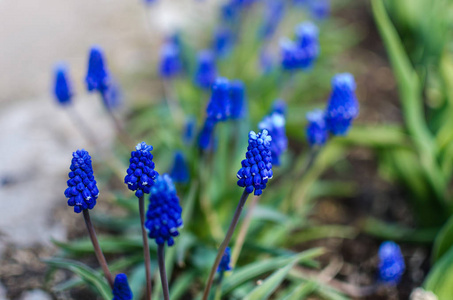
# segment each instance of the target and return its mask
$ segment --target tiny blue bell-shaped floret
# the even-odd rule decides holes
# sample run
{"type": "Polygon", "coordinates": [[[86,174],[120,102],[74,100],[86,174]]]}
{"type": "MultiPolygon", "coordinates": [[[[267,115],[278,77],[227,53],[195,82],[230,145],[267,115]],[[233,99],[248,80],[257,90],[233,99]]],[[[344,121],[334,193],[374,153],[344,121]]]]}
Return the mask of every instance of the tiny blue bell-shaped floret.
{"type": "Polygon", "coordinates": [[[285,130],[285,119],[284,115],[277,112],[273,112],[273,113],[269,115],[264,117],[262,121],[257,125],[260,130],[266,129],[269,133],[272,138],[271,149],[272,157],[272,161],[273,165],[280,165],[280,157],[287,149],[288,142],[285,130]]]}
{"type": "Polygon", "coordinates": [[[263,130],[258,134],[250,130],[248,143],[249,143],[246,154],[246,159],[241,161],[242,168],[238,171],[237,176],[238,180],[237,184],[241,187],[245,187],[245,192],[250,193],[254,191],[254,195],[260,196],[266,187],[268,180],[273,177],[272,165],[271,144],[272,139],[267,130],[263,130]]]}
{"type": "Polygon", "coordinates": [[[195,82],[200,88],[207,89],[211,88],[212,85],[217,77],[217,71],[214,53],[209,50],[204,50],[199,53],[197,58],[198,62],[197,69],[195,75],[195,82]]]}
{"type": "Polygon", "coordinates": [[[378,265],[379,273],[379,279],[383,282],[392,285],[398,284],[405,270],[405,265],[404,258],[402,254],[399,246],[395,243],[391,241],[387,241],[382,243],[380,247],[378,252],[379,260],[379,267],[378,265]]]}
{"type": "Polygon", "coordinates": [[[353,76],[348,73],[342,73],[334,76],[332,80],[332,90],[325,114],[327,126],[330,132],[334,135],[346,135],[353,121],[359,115],[359,104],[355,94],[356,85],[353,76]]]}
{"type": "Polygon", "coordinates": [[[183,226],[183,221],[181,215],[182,209],[179,203],[179,199],[176,193],[176,190],[170,177],[167,173],[157,177],[156,181],[151,190],[151,194],[150,201],[146,217],[145,227],[147,228],[149,237],[156,240],[154,241],[159,245],[163,244],[166,242],[168,246],[172,246],[175,243],[173,238],[179,235],[178,229],[183,226]]]}
{"type": "Polygon", "coordinates": [[[217,271],[219,273],[223,273],[223,272],[232,270],[231,264],[230,259],[231,261],[231,251],[230,247],[226,247],[225,251],[222,257],[219,265],[217,271]]]}
{"type": "Polygon", "coordinates": [[[144,196],[144,194],[149,194],[151,187],[154,183],[155,178],[159,175],[154,169],[155,165],[153,161],[152,162],[153,156],[150,151],[154,148],[150,145],[148,145],[144,142],[140,142],[136,147],[136,151],[131,152],[130,164],[128,169],[124,181],[128,186],[129,190],[135,191],[135,195],[139,198],[144,196]]]}
{"type": "Polygon", "coordinates": [[[112,300],[131,300],[133,299],[133,295],[129,285],[128,280],[126,275],[122,273],[116,275],[112,291],[113,296],[112,300]]]}
{"type": "Polygon", "coordinates": [[[96,201],[99,195],[99,191],[93,173],[91,157],[85,149],[74,151],[69,174],[69,179],[67,183],[68,188],[63,192],[68,200],[68,205],[74,207],[74,212],[79,213],[86,209],[92,209],[96,205],[96,201]]]}
{"type": "Polygon", "coordinates": [[[174,162],[170,173],[171,177],[175,183],[186,183],[190,180],[190,175],[189,171],[184,155],[181,151],[177,151],[174,156],[174,162]]]}

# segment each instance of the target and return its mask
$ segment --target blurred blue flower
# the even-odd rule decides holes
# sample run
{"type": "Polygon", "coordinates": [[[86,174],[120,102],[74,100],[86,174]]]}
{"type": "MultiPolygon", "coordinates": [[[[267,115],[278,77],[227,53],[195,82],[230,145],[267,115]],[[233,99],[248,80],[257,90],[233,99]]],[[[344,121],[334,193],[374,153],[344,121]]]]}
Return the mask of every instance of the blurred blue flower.
{"type": "Polygon", "coordinates": [[[272,142],[270,146],[272,157],[272,165],[280,165],[280,158],[281,154],[287,150],[288,141],[286,136],[285,127],[285,119],[284,115],[277,112],[273,112],[273,113],[264,117],[262,121],[258,125],[258,129],[262,130],[266,129],[269,133],[272,138],[272,142]]]}
{"type": "Polygon", "coordinates": [[[88,209],[92,209],[96,204],[96,200],[99,195],[99,191],[93,173],[91,157],[85,149],[74,151],[73,153],[73,157],[71,161],[69,176],[67,183],[68,188],[63,192],[68,200],[68,205],[74,207],[74,212],[79,213],[83,210],[88,209]]]}
{"type": "Polygon", "coordinates": [[[217,76],[217,70],[216,66],[215,57],[211,50],[204,50],[199,52],[198,57],[198,64],[197,69],[195,75],[195,82],[198,86],[202,88],[206,89],[210,89],[215,80],[217,76]]]}
{"type": "Polygon", "coordinates": [[[162,46],[160,54],[160,59],[159,72],[162,78],[169,79],[174,77],[179,74],[182,70],[182,64],[180,56],[180,50],[177,44],[173,41],[171,42],[167,42],[162,46]]]}
{"type": "Polygon", "coordinates": [[[220,263],[218,267],[217,272],[221,273],[223,272],[232,270],[231,263],[230,264],[231,255],[231,251],[230,247],[226,247],[225,251],[221,259],[220,263]]]}
{"type": "Polygon", "coordinates": [[[101,93],[102,98],[103,102],[104,105],[107,109],[112,110],[121,106],[123,96],[122,91],[117,81],[112,77],[111,78],[111,79],[109,87],[101,93]]]}
{"type": "Polygon", "coordinates": [[[60,64],[55,67],[54,74],[54,94],[59,104],[63,105],[67,105],[71,103],[71,99],[73,95],[73,88],[69,76],[68,68],[64,64],[60,64]]]}
{"type": "Polygon", "coordinates": [[[330,132],[334,135],[346,135],[354,119],[358,116],[359,110],[359,104],[355,94],[356,85],[353,76],[348,73],[342,73],[334,76],[332,80],[332,92],[327,107],[325,115],[327,126],[330,132]]]}
{"type": "Polygon", "coordinates": [[[214,52],[218,57],[222,58],[228,55],[232,50],[234,43],[234,38],[233,33],[230,28],[225,26],[220,26],[222,27],[219,27],[215,30],[213,39],[213,43],[212,47],[214,52]]]}
{"type": "Polygon", "coordinates": [[[211,97],[206,110],[208,118],[212,119],[216,121],[226,121],[231,113],[230,83],[228,79],[221,77],[217,78],[212,86],[212,92],[211,97]]]}
{"type": "Polygon", "coordinates": [[[310,12],[311,16],[315,19],[321,20],[326,18],[329,16],[330,12],[330,0],[311,0],[310,3],[310,12]]]}
{"type": "Polygon", "coordinates": [[[154,162],[152,161],[153,157],[150,151],[154,148],[150,145],[148,145],[144,142],[140,142],[136,147],[136,151],[131,152],[130,164],[127,170],[127,174],[124,179],[124,183],[126,183],[131,191],[136,191],[135,194],[138,198],[143,197],[145,193],[149,194],[155,179],[158,175],[157,171],[154,170],[155,166],[154,162]]]}
{"type": "Polygon", "coordinates": [[[199,134],[198,141],[198,142],[200,149],[205,150],[213,149],[214,147],[214,130],[216,122],[214,119],[208,118],[207,118],[204,123],[202,128],[199,134]]]}
{"type": "Polygon", "coordinates": [[[267,0],[264,15],[264,19],[262,24],[259,30],[259,37],[263,39],[267,39],[272,37],[277,29],[279,24],[283,17],[285,12],[285,5],[284,1],[280,0],[267,0]]]}
{"type": "Polygon", "coordinates": [[[189,171],[184,155],[181,151],[177,151],[174,156],[174,161],[170,174],[171,177],[175,183],[186,183],[189,181],[190,177],[189,171]]]}
{"type": "Polygon", "coordinates": [[[230,86],[231,108],[231,116],[230,114],[231,119],[239,119],[244,117],[247,111],[245,95],[245,87],[243,82],[239,80],[232,80],[230,86]]]}
{"type": "Polygon", "coordinates": [[[222,5],[221,8],[221,18],[224,22],[232,24],[238,20],[238,17],[240,12],[240,8],[236,2],[235,4],[235,0],[229,0],[229,1],[222,5]]]}
{"type": "Polygon", "coordinates": [[[168,246],[172,246],[174,242],[173,238],[179,235],[178,229],[184,225],[181,216],[182,209],[179,203],[179,199],[176,193],[176,190],[169,175],[164,173],[162,176],[158,176],[151,190],[150,202],[146,216],[145,226],[148,230],[149,237],[155,240],[158,245],[163,244],[167,242],[168,246]]]}
{"type": "Polygon", "coordinates": [[[383,282],[389,284],[394,285],[398,284],[405,270],[405,265],[404,258],[402,254],[399,246],[395,243],[391,241],[387,241],[382,243],[380,247],[378,252],[379,260],[379,279],[383,282]]]}
{"type": "Polygon", "coordinates": [[[93,46],[90,50],[89,56],[88,69],[87,74],[85,79],[87,86],[88,91],[92,91],[96,90],[102,93],[108,89],[111,80],[110,77],[103,51],[99,46],[93,46]]]}
{"type": "Polygon", "coordinates": [[[185,145],[191,145],[193,142],[195,134],[196,126],[196,120],[194,116],[188,116],[190,117],[186,118],[185,125],[184,124],[183,134],[182,138],[185,145]]]}
{"type": "Polygon", "coordinates": [[[282,99],[276,99],[273,104],[272,107],[271,113],[276,112],[281,114],[284,116],[286,116],[287,106],[286,102],[282,99]]]}
{"type": "Polygon", "coordinates": [[[317,109],[307,113],[306,116],[308,123],[306,129],[306,137],[308,142],[310,146],[323,146],[326,142],[328,138],[328,132],[325,120],[325,115],[323,110],[317,109]]]}
{"type": "Polygon", "coordinates": [[[131,300],[133,299],[133,295],[131,290],[129,286],[128,280],[126,275],[122,273],[121,273],[117,275],[116,276],[114,281],[113,290],[112,288],[113,299],[111,300],[131,300]]]}
{"type": "Polygon", "coordinates": [[[295,31],[296,37],[296,41],[294,42],[289,39],[282,39],[280,43],[282,67],[287,70],[301,69],[306,70],[310,68],[319,55],[320,50],[318,37],[319,31],[317,27],[311,22],[306,21],[297,25],[295,31]]]}
{"type": "Polygon", "coordinates": [[[238,183],[237,181],[238,186],[247,188],[245,190],[248,194],[254,191],[254,195],[260,196],[266,187],[268,180],[273,177],[271,152],[270,148],[272,139],[267,130],[264,129],[258,134],[250,130],[246,158],[241,162],[242,168],[237,172],[238,183]]]}

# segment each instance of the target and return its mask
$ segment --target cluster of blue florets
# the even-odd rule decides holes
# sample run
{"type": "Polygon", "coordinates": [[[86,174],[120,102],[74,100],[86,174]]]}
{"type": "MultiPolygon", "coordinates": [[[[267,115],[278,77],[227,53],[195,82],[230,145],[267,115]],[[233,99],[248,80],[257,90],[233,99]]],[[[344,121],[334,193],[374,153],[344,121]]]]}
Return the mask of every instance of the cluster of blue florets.
{"type": "Polygon", "coordinates": [[[71,99],[73,95],[72,85],[70,81],[67,67],[63,64],[59,64],[55,69],[55,80],[54,93],[56,98],[61,105],[66,105],[71,103],[71,99]]]}
{"type": "Polygon", "coordinates": [[[207,116],[199,136],[199,147],[204,150],[214,147],[213,134],[216,123],[226,121],[229,119],[233,119],[233,120],[242,118],[245,114],[246,109],[245,90],[243,82],[239,80],[233,80],[231,81],[225,78],[217,78],[212,87],[212,94],[206,110],[207,116]]]}
{"type": "Polygon", "coordinates": [[[323,146],[326,142],[328,138],[328,133],[325,118],[325,112],[319,109],[314,110],[306,114],[306,118],[308,122],[307,126],[306,131],[307,140],[310,146],[323,146]]]}
{"type": "Polygon", "coordinates": [[[200,87],[204,89],[210,89],[212,85],[217,77],[217,70],[214,53],[209,50],[204,50],[199,52],[198,57],[198,62],[197,69],[195,73],[195,83],[200,87]]]}
{"type": "Polygon", "coordinates": [[[133,295],[129,285],[128,280],[126,275],[122,273],[116,275],[114,282],[113,289],[112,288],[113,299],[111,300],[131,300],[133,299],[133,295]]]}
{"type": "Polygon", "coordinates": [[[129,190],[135,191],[135,195],[139,198],[143,196],[150,193],[151,186],[153,185],[154,181],[158,175],[157,171],[154,170],[155,166],[154,162],[152,161],[153,157],[150,151],[154,148],[150,145],[148,145],[144,142],[140,142],[136,147],[136,151],[131,152],[130,164],[125,177],[124,181],[128,186],[129,190]]]}
{"type": "Polygon", "coordinates": [[[88,91],[94,91],[96,90],[103,94],[108,88],[110,86],[111,78],[106,64],[103,50],[97,46],[93,46],[90,50],[87,74],[85,79],[88,91]]]}
{"type": "Polygon", "coordinates": [[[405,270],[405,265],[404,258],[402,254],[399,246],[395,243],[391,241],[387,241],[382,243],[380,247],[378,252],[379,260],[379,279],[383,282],[390,284],[396,285],[400,281],[403,274],[405,270]]]}
{"type": "Polygon", "coordinates": [[[159,72],[162,77],[166,79],[170,79],[174,77],[179,74],[182,70],[182,61],[181,61],[179,45],[172,40],[166,42],[162,47],[160,55],[161,55],[160,61],[159,72]]]}
{"type": "Polygon", "coordinates": [[[70,178],[67,182],[68,187],[64,193],[68,200],[68,205],[74,207],[74,212],[79,213],[86,209],[92,209],[96,204],[96,200],[99,195],[99,191],[93,173],[91,157],[85,149],[74,151],[70,167],[69,178],[70,178]]]}
{"type": "Polygon", "coordinates": [[[264,129],[258,134],[252,131],[249,134],[248,146],[245,159],[241,161],[242,168],[238,171],[237,176],[238,180],[237,184],[241,187],[246,187],[245,191],[251,194],[254,190],[254,195],[261,195],[263,190],[264,190],[269,179],[273,177],[272,165],[271,144],[272,139],[267,130],[264,129]]]}
{"type": "Polygon", "coordinates": [[[266,129],[269,133],[272,138],[272,142],[270,147],[272,155],[272,162],[275,166],[280,164],[280,157],[282,153],[286,151],[288,145],[288,141],[285,130],[285,116],[279,112],[275,111],[269,115],[265,116],[262,121],[257,125],[260,130],[266,129]]]}
{"type": "Polygon", "coordinates": [[[354,119],[358,116],[359,110],[359,104],[355,94],[356,85],[355,84],[354,77],[348,73],[342,73],[334,76],[332,80],[332,91],[325,111],[316,110],[307,114],[308,125],[306,131],[308,143],[312,146],[320,146],[324,145],[328,138],[328,133],[341,136],[347,134],[351,126],[354,119]]]}
{"type": "Polygon", "coordinates": [[[174,162],[170,173],[171,177],[175,183],[185,183],[189,182],[190,176],[189,169],[185,160],[184,155],[181,151],[177,151],[174,156],[174,162]]]}
{"type": "Polygon", "coordinates": [[[183,221],[181,217],[182,208],[181,208],[174,184],[168,174],[164,174],[157,177],[155,183],[151,189],[151,193],[150,202],[146,216],[145,226],[148,230],[148,234],[150,238],[154,239],[158,245],[166,243],[171,247],[174,243],[173,237],[180,235],[178,229],[183,226],[183,221]]]}
{"type": "Polygon", "coordinates": [[[317,27],[312,23],[307,21],[300,24],[296,27],[296,42],[289,39],[283,39],[280,44],[281,48],[281,59],[282,67],[287,70],[291,70],[300,69],[304,70],[310,68],[319,55],[320,49],[318,37],[319,31],[317,27]]]}
{"type": "Polygon", "coordinates": [[[230,247],[226,247],[225,251],[221,259],[220,263],[218,267],[217,272],[221,273],[223,272],[232,270],[231,263],[231,251],[230,247]]]}

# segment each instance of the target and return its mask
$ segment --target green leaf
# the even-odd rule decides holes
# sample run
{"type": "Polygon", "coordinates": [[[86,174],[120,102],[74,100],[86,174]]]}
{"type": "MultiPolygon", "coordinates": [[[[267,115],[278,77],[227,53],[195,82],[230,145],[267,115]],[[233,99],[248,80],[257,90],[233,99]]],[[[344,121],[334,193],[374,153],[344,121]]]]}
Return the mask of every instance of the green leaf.
{"type": "Polygon", "coordinates": [[[275,272],[269,277],[260,285],[258,286],[250,293],[243,300],[255,300],[268,299],[272,293],[276,290],[285,278],[293,266],[297,263],[297,259],[293,259],[289,264],[275,272]]]}
{"type": "Polygon", "coordinates": [[[324,250],[321,248],[315,248],[287,257],[279,257],[255,262],[240,268],[235,269],[232,275],[224,279],[223,290],[223,295],[229,292],[236,287],[256,277],[268,272],[282,267],[286,265],[295,259],[300,262],[309,261],[314,258],[324,253],[324,250]]]}
{"type": "Polygon", "coordinates": [[[57,258],[50,259],[44,260],[49,266],[61,268],[69,270],[73,272],[79,276],[90,285],[94,287],[100,294],[105,300],[112,300],[112,295],[110,287],[104,279],[98,272],[83,264],[79,262],[70,260],[57,258]]]}
{"type": "Polygon", "coordinates": [[[432,268],[427,277],[423,285],[425,289],[433,292],[437,296],[439,300],[450,300],[453,293],[453,248],[450,248],[436,263],[432,268]]]}
{"type": "Polygon", "coordinates": [[[306,229],[291,235],[291,239],[287,241],[289,245],[294,245],[313,240],[327,238],[332,238],[353,239],[358,233],[356,229],[350,226],[334,225],[322,225],[320,226],[316,226],[310,227],[306,229]]]}
{"type": "Polygon", "coordinates": [[[293,289],[291,293],[281,300],[299,300],[304,299],[314,291],[315,291],[319,284],[314,281],[306,281],[308,282],[299,285],[295,288],[293,289]]]}
{"type": "Polygon", "coordinates": [[[181,274],[170,287],[171,297],[171,299],[175,300],[179,299],[185,295],[187,295],[187,291],[193,284],[196,280],[196,274],[192,272],[186,272],[188,273],[181,274]]]}
{"type": "Polygon", "coordinates": [[[433,264],[439,260],[448,250],[452,248],[453,244],[453,216],[451,217],[450,217],[448,221],[442,228],[437,235],[435,239],[432,252],[432,256],[431,260],[432,264],[433,264]]]}

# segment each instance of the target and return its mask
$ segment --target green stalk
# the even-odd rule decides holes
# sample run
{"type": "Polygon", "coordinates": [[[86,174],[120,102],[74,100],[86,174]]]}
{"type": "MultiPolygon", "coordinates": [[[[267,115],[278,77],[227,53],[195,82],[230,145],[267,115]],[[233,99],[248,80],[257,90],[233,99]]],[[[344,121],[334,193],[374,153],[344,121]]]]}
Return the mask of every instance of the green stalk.
{"type": "Polygon", "coordinates": [[[139,212],[140,216],[141,226],[143,245],[143,249],[145,265],[146,275],[146,300],[151,299],[152,291],[151,281],[150,260],[150,254],[148,240],[144,224],[145,218],[144,200],[144,196],[143,196],[139,198],[139,212]]]}

